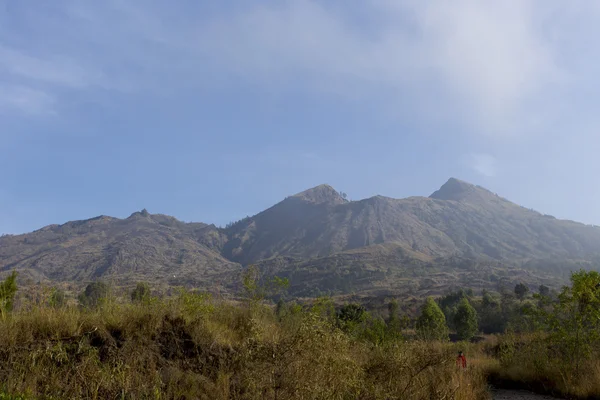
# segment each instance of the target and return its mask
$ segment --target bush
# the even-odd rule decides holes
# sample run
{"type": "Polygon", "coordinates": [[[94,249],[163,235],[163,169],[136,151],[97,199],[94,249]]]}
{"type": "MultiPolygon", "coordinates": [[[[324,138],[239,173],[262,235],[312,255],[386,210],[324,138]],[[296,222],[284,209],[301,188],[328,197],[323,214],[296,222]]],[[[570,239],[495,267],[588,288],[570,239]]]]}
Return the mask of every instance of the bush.
{"type": "Polygon", "coordinates": [[[109,289],[108,285],[102,282],[94,282],[87,285],[84,292],[78,297],[79,302],[83,307],[90,308],[97,308],[102,305],[106,302],[109,294],[109,289]]]}
{"type": "Polygon", "coordinates": [[[142,303],[146,302],[150,299],[150,295],[151,291],[149,285],[146,283],[141,282],[137,283],[136,287],[131,293],[131,301],[135,303],[142,303]]]}
{"type": "Polygon", "coordinates": [[[519,300],[523,300],[526,296],[529,291],[529,289],[525,284],[521,283],[520,283],[516,285],[514,289],[515,294],[519,300]]]}
{"type": "Polygon", "coordinates": [[[61,308],[65,306],[66,302],[66,296],[64,291],[60,289],[56,288],[53,288],[51,294],[50,293],[49,305],[54,308],[61,308]]]}
{"type": "Polygon", "coordinates": [[[0,285],[0,311],[3,318],[5,317],[8,312],[12,311],[13,307],[14,298],[17,291],[17,286],[16,282],[17,274],[14,270],[0,285]]]}

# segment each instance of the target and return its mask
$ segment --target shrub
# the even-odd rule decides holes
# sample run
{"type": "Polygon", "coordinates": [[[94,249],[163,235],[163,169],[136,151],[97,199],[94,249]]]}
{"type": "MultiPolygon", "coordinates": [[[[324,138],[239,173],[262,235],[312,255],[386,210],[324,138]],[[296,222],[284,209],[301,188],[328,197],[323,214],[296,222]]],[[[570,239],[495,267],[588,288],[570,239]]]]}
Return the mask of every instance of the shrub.
{"type": "Polygon", "coordinates": [[[84,292],[78,297],[79,302],[83,307],[90,308],[96,308],[104,304],[107,300],[109,293],[109,289],[108,285],[102,282],[96,281],[98,282],[93,282],[87,285],[84,292]]]}
{"type": "Polygon", "coordinates": [[[17,291],[17,286],[16,282],[17,274],[14,270],[0,285],[0,311],[4,319],[6,313],[12,311],[13,307],[14,298],[17,291]]]}
{"type": "Polygon", "coordinates": [[[62,289],[54,288],[53,287],[51,294],[50,293],[49,303],[50,307],[57,308],[61,308],[65,306],[66,302],[66,297],[65,293],[62,289]]]}
{"type": "Polygon", "coordinates": [[[131,301],[135,303],[142,303],[147,302],[150,298],[150,293],[151,293],[149,285],[147,283],[139,282],[131,293],[131,301]]]}

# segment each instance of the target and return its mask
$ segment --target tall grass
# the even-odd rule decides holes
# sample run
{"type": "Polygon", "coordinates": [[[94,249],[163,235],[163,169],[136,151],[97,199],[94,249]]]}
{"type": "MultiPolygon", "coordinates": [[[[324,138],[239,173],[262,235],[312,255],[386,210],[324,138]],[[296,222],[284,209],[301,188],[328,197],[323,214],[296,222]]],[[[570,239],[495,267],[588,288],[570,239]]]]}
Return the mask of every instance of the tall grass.
{"type": "Polygon", "coordinates": [[[24,398],[115,399],[444,399],[487,399],[487,386],[483,370],[476,367],[465,371],[456,369],[453,346],[437,343],[393,341],[377,344],[350,336],[335,328],[329,319],[310,311],[298,311],[279,319],[268,307],[236,305],[214,301],[204,296],[183,293],[178,299],[134,304],[107,304],[97,310],[84,310],[74,307],[55,309],[40,305],[27,311],[11,313],[0,324],[0,384],[5,394],[24,398]]]}
{"type": "Polygon", "coordinates": [[[547,333],[536,333],[532,334],[520,335],[507,334],[500,336],[494,346],[488,346],[485,352],[496,360],[484,367],[490,377],[491,382],[498,386],[529,389],[535,391],[575,399],[600,399],[600,351],[596,350],[577,360],[574,354],[568,351],[562,343],[550,340],[547,333]]]}

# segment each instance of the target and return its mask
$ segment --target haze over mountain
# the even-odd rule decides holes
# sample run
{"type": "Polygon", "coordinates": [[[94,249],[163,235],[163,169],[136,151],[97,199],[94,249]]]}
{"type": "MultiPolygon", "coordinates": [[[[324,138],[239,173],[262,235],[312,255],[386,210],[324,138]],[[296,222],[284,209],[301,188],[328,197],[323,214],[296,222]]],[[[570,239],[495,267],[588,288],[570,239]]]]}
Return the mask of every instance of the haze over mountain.
{"type": "Polygon", "coordinates": [[[102,216],[86,220],[48,226],[26,235],[8,235],[0,238],[0,267],[4,272],[14,269],[37,281],[74,282],[84,283],[96,279],[107,279],[119,284],[130,284],[138,279],[172,285],[186,285],[223,290],[234,287],[244,266],[257,263],[266,273],[291,277],[292,291],[301,295],[311,295],[327,292],[391,293],[409,290],[417,281],[420,288],[435,290],[450,285],[492,285],[500,279],[521,279],[535,284],[558,279],[555,269],[543,271],[544,262],[564,260],[565,270],[574,263],[595,262],[600,248],[600,228],[569,221],[559,220],[519,206],[481,187],[452,178],[430,196],[399,199],[377,196],[357,201],[348,201],[331,186],[321,185],[289,197],[265,211],[224,228],[200,223],[184,223],[170,216],[137,212],[125,219],[102,216]],[[532,272],[523,267],[532,263],[541,267],[532,272]]]}

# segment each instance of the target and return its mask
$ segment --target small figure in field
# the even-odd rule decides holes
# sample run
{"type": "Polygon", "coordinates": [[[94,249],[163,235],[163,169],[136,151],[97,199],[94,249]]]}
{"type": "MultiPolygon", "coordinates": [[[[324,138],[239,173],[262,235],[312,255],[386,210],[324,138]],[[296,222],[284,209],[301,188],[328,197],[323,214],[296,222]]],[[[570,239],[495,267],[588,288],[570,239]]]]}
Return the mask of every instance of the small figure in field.
{"type": "Polygon", "coordinates": [[[465,356],[462,351],[459,351],[458,354],[457,361],[456,359],[456,364],[458,367],[462,367],[464,369],[468,368],[467,367],[467,361],[465,356]]]}

